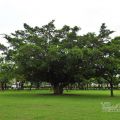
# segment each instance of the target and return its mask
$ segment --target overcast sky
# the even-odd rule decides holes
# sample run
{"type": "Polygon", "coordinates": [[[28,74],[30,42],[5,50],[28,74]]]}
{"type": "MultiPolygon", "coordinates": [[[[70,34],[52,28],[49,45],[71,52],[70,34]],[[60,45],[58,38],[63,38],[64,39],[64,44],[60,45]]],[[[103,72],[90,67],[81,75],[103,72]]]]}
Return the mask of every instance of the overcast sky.
{"type": "Polygon", "coordinates": [[[48,23],[49,22],[54,19],[55,20],[55,24],[57,27],[61,27],[66,24],[72,26],[76,25],[82,28],[80,34],[84,34],[88,32],[98,32],[101,25],[101,23],[105,22],[109,29],[116,31],[113,36],[120,35],[120,0],[0,0],[0,34],[3,33],[7,33],[7,34],[19,29],[23,29],[23,23],[26,23],[32,26],[41,26],[48,23]]]}

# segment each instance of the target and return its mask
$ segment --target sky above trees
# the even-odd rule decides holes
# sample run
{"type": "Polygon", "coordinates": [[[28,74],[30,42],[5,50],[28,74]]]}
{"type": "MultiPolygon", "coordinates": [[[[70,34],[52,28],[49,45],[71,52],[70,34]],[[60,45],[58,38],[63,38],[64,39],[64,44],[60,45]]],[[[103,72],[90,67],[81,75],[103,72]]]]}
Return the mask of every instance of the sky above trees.
{"type": "Polygon", "coordinates": [[[119,35],[120,31],[120,25],[119,21],[120,17],[119,10],[120,12],[120,6],[119,8],[120,1],[118,0],[0,0],[0,34],[3,33],[10,33],[16,30],[17,29],[22,29],[23,27],[23,23],[27,23],[31,25],[32,26],[40,26],[46,24],[53,19],[56,21],[55,24],[58,28],[61,27],[66,24],[72,26],[76,25],[81,27],[82,29],[79,34],[84,34],[88,32],[98,32],[99,29],[101,25],[101,23],[106,23],[109,28],[110,29],[116,31],[113,35],[114,36],[119,35]]]}

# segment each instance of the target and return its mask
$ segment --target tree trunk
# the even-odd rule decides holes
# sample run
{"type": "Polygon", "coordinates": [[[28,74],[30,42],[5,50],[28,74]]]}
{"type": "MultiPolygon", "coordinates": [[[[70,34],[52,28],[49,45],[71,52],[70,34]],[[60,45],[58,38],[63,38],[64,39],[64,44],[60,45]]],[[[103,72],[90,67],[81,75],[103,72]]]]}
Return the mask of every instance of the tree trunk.
{"type": "Polygon", "coordinates": [[[111,77],[110,84],[110,94],[112,98],[114,96],[113,91],[113,81],[111,77]]]}
{"type": "Polygon", "coordinates": [[[7,88],[7,84],[5,82],[4,87],[6,91],[7,88]]]}
{"type": "Polygon", "coordinates": [[[3,92],[4,88],[4,83],[1,82],[1,89],[3,92]]]}
{"type": "Polygon", "coordinates": [[[87,82],[86,86],[86,90],[88,90],[89,86],[87,82]]]}
{"type": "Polygon", "coordinates": [[[21,90],[24,90],[24,84],[25,83],[21,82],[21,90]]]}
{"type": "Polygon", "coordinates": [[[57,95],[62,95],[63,93],[63,87],[59,85],[54,85],[53,88],[54,94],[57,95]]]}
{"type": "Polygon", "coordinates": [[[114,84],[110,83],[110,94],[112,98],[114,96],[113,91],[113,85],[114,84]]]}
{"type": "Polygon", "coordinates": [[[39,90],[40,86],[40,82],[37,82],[36,85],[36,89],[39,90]]]}
{"type": "Polygon", "coordinates": [[[100,84],[98,84],[98,88],[100,91],[101,87],[100,84]]]}

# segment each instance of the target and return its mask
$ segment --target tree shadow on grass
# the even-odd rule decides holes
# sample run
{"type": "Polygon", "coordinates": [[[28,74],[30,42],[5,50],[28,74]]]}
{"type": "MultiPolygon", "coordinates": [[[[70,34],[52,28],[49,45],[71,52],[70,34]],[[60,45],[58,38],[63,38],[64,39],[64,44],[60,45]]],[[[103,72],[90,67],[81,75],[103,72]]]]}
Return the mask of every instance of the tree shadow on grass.
{"type": "Polygon", "coordinates": [[[110,94],[108,93],[105,94],[99,93],[98,94],[93,92],[94,93],[90,92],[92,93],[83,93],[85,92],[78,93],[77,94],[75,93],[76,94],[72,93],[68,92],[70,93],[65,93],[61,95],[56,95],[52,93],[43,93],[39,92],[41,93],[37,92],[38,93],[34,92],[23,92],[19,91],[17,92],[13,92],[7,93],[3,94],[5,93],[0,94],[0,96],[9,97],[9,98],[11,97],[18,98],[22,98],[20,99],[25,98],[32,98],[34,99],[39,97],[40,98],[48,98],[46,97],[51,98],[70,98],[68,99],[72,98],[85,99],[100,99],[104,98],[102,99],[107,98],[117,99],[116,98],[120,99],[120,95],[115,95],[114,97],[110,97],[110,94]]]}
{"type": "Polygon", "coordinates": [[[59,95],[55,95],[51,93],[52,94],[34,94],[33,96],[39,97],[43,97],[56,98],[70,98],[68,99],[72,98],[85,99],[101,99],[108,98],[109,100],[109,98],[113,99],[117,99],[115,98],[120,99],[120,96],[109,97],[111,96],[108,94],[109,95],[103,94],[104,95],[100,94],[93,94],[95,93],[91,94],[67,94],[59,95]]]}

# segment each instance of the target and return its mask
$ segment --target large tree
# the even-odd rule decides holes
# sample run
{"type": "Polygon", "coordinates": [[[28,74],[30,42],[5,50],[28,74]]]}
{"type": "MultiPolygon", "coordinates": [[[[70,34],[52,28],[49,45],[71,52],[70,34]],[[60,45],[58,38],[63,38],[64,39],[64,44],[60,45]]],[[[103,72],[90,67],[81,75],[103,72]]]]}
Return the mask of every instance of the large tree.
{"type": "Polygon", "coordinates": [[[110,35],[114,32],[107,29],[107,28],[105,24],[102,24],[100,31],[100,33],[98,37],[100,42],[99,46],[98,48],[101,54],[99,54],[98,60],[95,61],[96,75],[96,76],[101,77],[102,77],[109,83],[110,87],[110,95],[113,96],[114,82],[116,77],[119,73],[120,66],[119,68],[120,62],[120,58],[119,53],[120,55],[120,50],[119,37],[115,38],[116,39],[111,39],[110,35]]]}
{"type": "MultiPolygon", "coordinates": [[[[32,83],[34,82],[37,83],[43,81],[49,82],[52,86],[55,94],[63,94],[63,88],[68,85],[76,82],[79,83],[84,80],[88,81],[92,78],[103,77],[109,81],[111,80],[111,76],[110,72],[113,71],[114,75],[112,75],[112,81],[114,76],[118,74],[118,71],[113,69],[118,67],[118,63],[117,61],[119,57],[119,50],[117,51],[112,50],[112,46],[117,46],[116,42],[110,39],[109,35],[114,32],[106,28],[105,24],[102,24],[99,36],[94,33],[88,33],[85,35],[80,36],[76,33],[80,30],[77,26],[71,28],[70,26],[65,25],[60,29],[56,29],[55,25],[53,20],[49,23],[41,27],[31,27],[24,23],[24,30],[20,30],[16,31],[10,35],[6,35],[5,37],[8,41],[10,45],[8,49],[6,59],[10,61],[14,64],[14,69],[17,74],[24,76],[24,78],[32,83]],[[105,63],[109,60],[109,64],[105,63]],[[112,63],[111,68],[109,65],[112,63]],[[117,67],[116,67],[116,63],[117,63],[117,67]]],[[[111,90],[112,92],[112,85],[111,90]]]]}
{"type": "Polygon", "coordinates": [[[7,34],[5,37],[8,41],[10,45],[10,46],[7,53],[7,59],[12,61],[14,62],[16,71],[18,71],[21,75],[23,74],[25,78],[31,82],[47,81],[47,82],[51,83],[52,86],[55,94],[62,94],[63,92],[63,88],[67,85],[72,82],[74,82],[74,72],[72,67],[72,63],[69,62],[67,57],[69,52],[74,55],[73,52],[77,52],[75,46],[76,42],[75,41],[77,38],[77,31],[80,29],[76,26],[72,28],[66,25],[61,29],[57,30],[54,25],[54,21],[52,21],[46,25],[42,26],[41,28],[37,27],[30,27],[29,25],[25,24],[24,25],[25,30],[19,30],[9,36],[7,34]]]}

